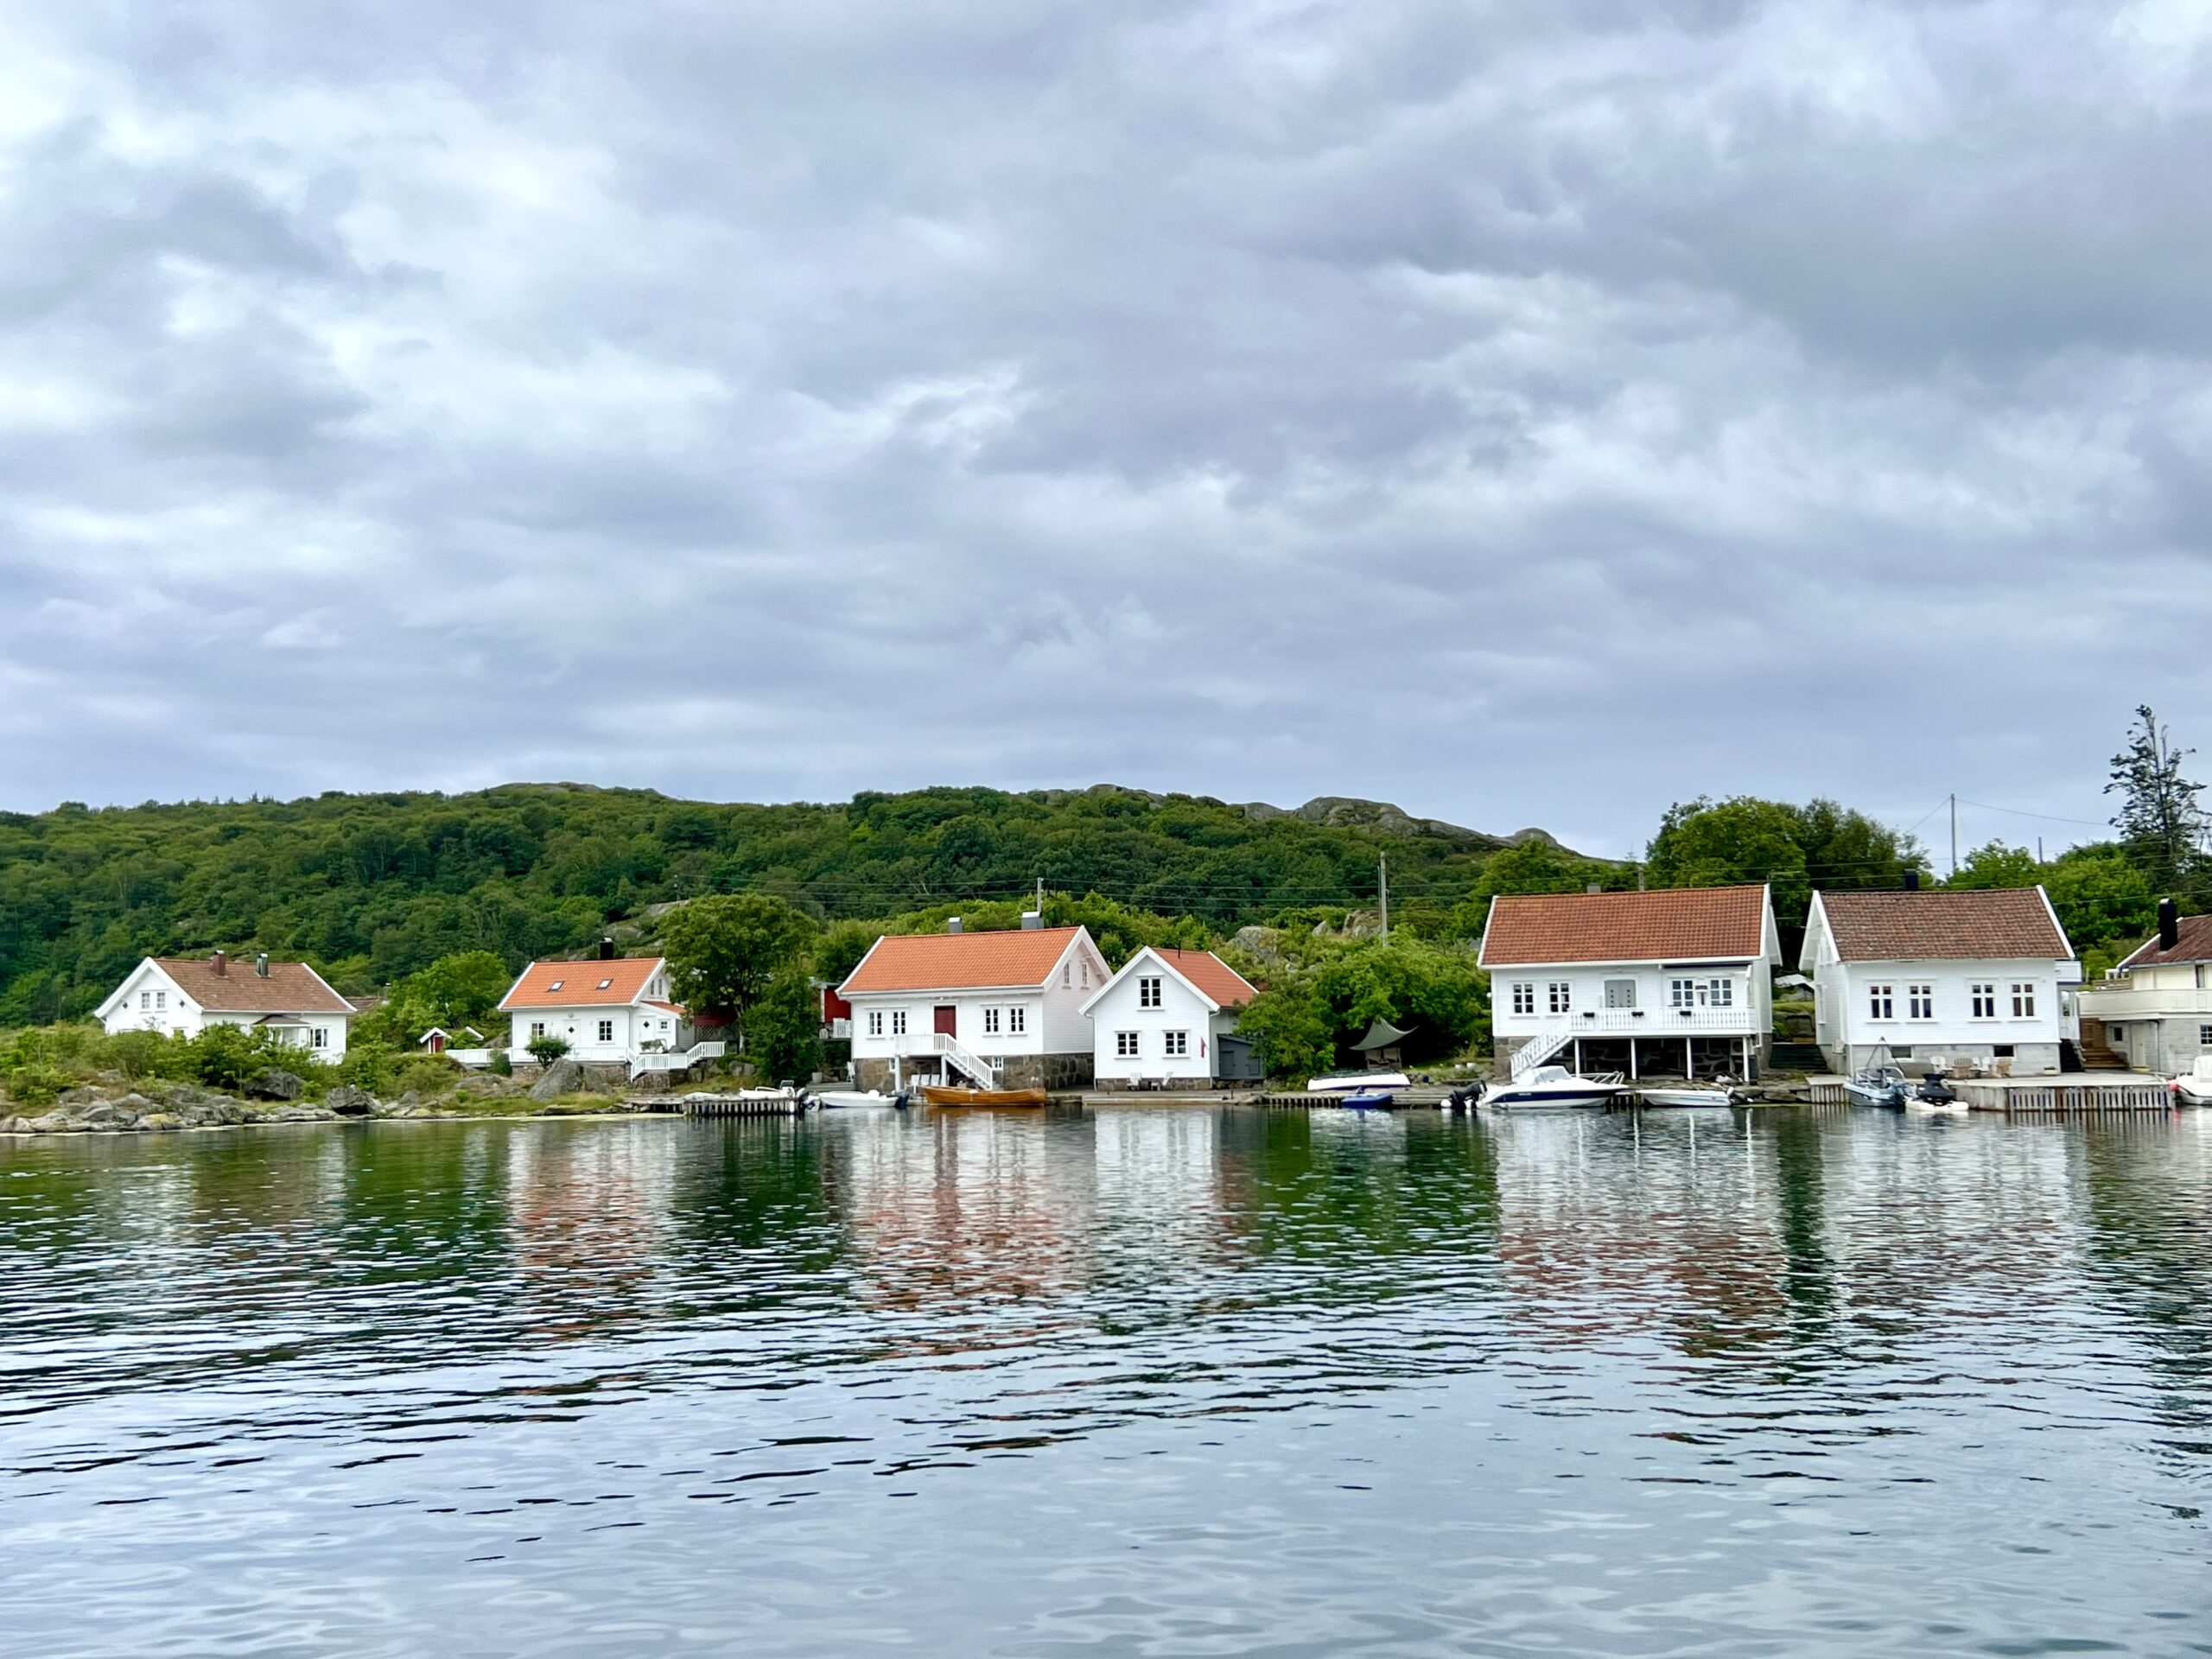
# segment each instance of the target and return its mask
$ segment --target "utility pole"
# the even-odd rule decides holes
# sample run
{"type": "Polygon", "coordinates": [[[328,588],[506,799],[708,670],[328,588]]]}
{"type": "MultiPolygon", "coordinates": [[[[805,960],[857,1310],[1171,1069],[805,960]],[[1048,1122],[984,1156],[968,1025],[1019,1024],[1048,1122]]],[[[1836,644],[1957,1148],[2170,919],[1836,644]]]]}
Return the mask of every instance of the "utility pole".
{"type": "Polygon", "coordinates": [[[1950,875],[1955,879],[1958,872],[1959,864],[1958,849],[1957,798],[1954,791],[1949,798],[1950,842],[1950,875]]]}
{"type": "Polygon", "coordinates": [[[1389,907],[1387,852],[1379,855],[1379,887],[1381,936],[1382,943],[1387,944],[1389,940],[1389,907]]]}

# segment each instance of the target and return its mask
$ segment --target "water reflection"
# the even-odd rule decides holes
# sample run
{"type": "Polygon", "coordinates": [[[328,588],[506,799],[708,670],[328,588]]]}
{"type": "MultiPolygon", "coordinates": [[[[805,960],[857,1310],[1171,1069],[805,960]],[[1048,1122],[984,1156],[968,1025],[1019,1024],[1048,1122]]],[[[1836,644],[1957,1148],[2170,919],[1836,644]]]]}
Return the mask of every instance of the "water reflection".
{"type": "MultiPolygon", "coordinates": [[[[683,1645],[683,1629],[743,1627],[759,1651],[825,1651],[998,1632],[1009,1652],[1086,1644],[1116,1651],[1494,1651],[1516,1646],[1723,1648],[1748,1629],[1796,1650],[1973,1646],[1918,1624],[1909,1585],[1936,1561],[1977,1577],[1955,1621],[1975,1640],[2074,1639],[2075,1605],[2114,1609],[2097,1638],[2158,1652],[2212,1489],[2212,1133],[2207,1114],[2095,1123],[1904,1119],[1849,1110],[1463,1117],[1155,1107],[1046,1114],[926,1113],[768,1122],[407,1125],[0,1144],[0,1554],[107,1599],[113,1651],[145,1644],[181,1604],[204,1646],[442,1651],[440,1618],[493,1649],[636,1651],[683,1645]],[[148,1539],[181,1564],[264,1548],[275,1536],[338,1539],[371,1564],[324,1637],[288,1612],[316,1580],[271,1561],[251,1592],[141,1584],[148,1539]],[[723,1553],[785,1548],[746,1514],[820,1516],[805,1556],[730,1585],[723,1553]],[[484,1624],[462,1587],[479,1557],[515,1567],[513,1624],[484,1624]],[[1434,1568],[1437,1588],[1350,1571],[1364,1551],[1434,1568]],[[1030,1563],[1016,1587],[976,1559],[982,1539],[1030,1563]],[[846,1616],[874,1586],[899,1601],[879,1628],[846,1616]],[[394,1611],[376,1574],[405,1574],[422,1606],[394,1611]],[[830,1548],[855,1523],[898,1554],[830,1548]],[[1181,1576],[1224,1549],[1241,1579],[1181,1576]],[[1243,1608],[1234,1640],[1205,1623],[1227,1600],[1243,1608]]],[[[16,1605],[44,1652],[102,1651],[57,1591],[16,1605]]]]}

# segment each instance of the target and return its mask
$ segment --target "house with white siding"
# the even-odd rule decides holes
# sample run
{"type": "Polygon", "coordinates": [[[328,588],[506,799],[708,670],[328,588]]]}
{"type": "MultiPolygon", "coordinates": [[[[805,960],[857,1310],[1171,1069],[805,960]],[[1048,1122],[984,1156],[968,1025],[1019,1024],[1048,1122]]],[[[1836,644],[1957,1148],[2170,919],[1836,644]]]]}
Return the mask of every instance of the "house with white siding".
{"type": "Polygon", "coordinates": [[[143,1029],[192,1038],[213,1026],[228,1025],[264,1035],[280,1046],[301,1048],[318,1060],[334,1063],[344,1056],[354,1007],[303,962],[271,962],[264,953],[250,963],[234,961],[218,950],[205,958],[145,958],[101,1004],[95,1014],[109,1033],[143,1029]]]}
{"type": "Polygon", "coordinates": [[[2100,1043],[2123,1064],[2167,1077],[2191,1073],[2197,1058],[2212,1053],[2212,915],[2181,916],[2173,899],[2160,902],[2158,931],[2113,968],[2104,980],[2085,985],[2077,1001],[2084,1058],[2096,1057],[2100,1043]]]}
{"type": "Polygon", "coordinates": [[[553,1036],[568,1044],[567,1057],[586,1065],[622,1068],[632,1074],[641,1069],[675,1069],[671,1064],[694,1050],[690,1016],[672,1000],[669,969],[664,957],[616,957],[609,946],[594,959],[532,961],[498,1006],[511,1020],[509,1057],[513,1063],[531,1063],[529,1043],[538,1037],[553,1036]]]}
{"type": "Polygon", "coordinates": [[[2062,1046],[2075,1035],[2071,1000],[2082,978],[2081,968],[2044,888],[1815,893],[1799,963],[1815,985],[1815,1037],[1830,1067],[1847,1075],[1886,1056],[1908,1070],[1961,1067],[2014,1076],[2057,1073],[2062,1068],[2062,1046]]]}
{"type": "Polygon", "coordinates": [[[1093,1076],[1100,1085],[1208,1087],[1216,1081],[1249,1080],[1258,1076],[1249,1044],[1234,1034],[1243,1009],[1257,990],[1211,951],[1147,947],[1138,951],[1082,1008],[1093,1027],[1093,1076]]]}
{"type": "Polygon", "coordinates": [[[1102,952],[1084,926],[1046,928],[1033,912],[1020,929],[971,932],[955,917],[942,934],[882,936],[835,993],[850,1009],[854,1079],[859,1087],[893,1090],[934,1081],[1005,1088],[1078,1088],[1093,1080],[1093,1037],[1083,1007],[1111,977],[1102,952]]]}
{"type": "Polygon", "coordinates": [[[1546,1062],[1567,1065],[1580,1075],[1618,1071],[1630,1077],[1756,1077],[1770,1056],[1772,1027],[1771,978],[1781,956],[1770,893],[1764,885],[1716,888],[1500,896],[1492,902],[1478,959],[1490,976],[1497,1065],[1517,1078],[1546,1062]]]}

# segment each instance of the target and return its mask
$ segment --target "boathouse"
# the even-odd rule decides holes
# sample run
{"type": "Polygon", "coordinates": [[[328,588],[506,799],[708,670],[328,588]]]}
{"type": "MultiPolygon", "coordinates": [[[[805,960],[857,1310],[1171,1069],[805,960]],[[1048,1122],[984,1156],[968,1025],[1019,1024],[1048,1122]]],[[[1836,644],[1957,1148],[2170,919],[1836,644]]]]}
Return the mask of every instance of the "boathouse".
{"type": "Polygon", "coordinates": [[[1516,1077],[1546,1062],[1567,1065],[1579,1073],[1619,1071],[1630,1077],[1756,1077],[1766,1063],[1771,1042],[1771,976],[1781,958],[1769,889],[1763,885],[1718,888],[1499,896],[1492,902],[1478,960],[1490,976],[1497,1065],[1516,1077]]]}
{"type": "Polygon", "coordinates": [[[1147,947],[1139,950],[1082,1008],[1094,1028],[1094,1077],[1100,1086],[1205,1087],[1219,1081],[1254,1080],[1260,1075],[1249,1043],[1236,1037],[1236,1026],[1257,989],[1211,951],[1147,947]]]}
{"type": "Polygon", "coordinates": [[[1799,966],[1815,983],[1815,1037],[1831,1069],[1846,1075],[1877,1061],[1891,1060],[1910,1071],[1967,1068],[2005,1076],[2044,1075],[2062,1071],[2062,1046],[2074,1036],[2069,1010],[2082,973],[2045,892],[2039,887],[2016,889],[1822,892],[1814,893],[1799,966]]]}
{"type": "Polygon", "coordinates": [[[1094,1077],[1092,1027],[1082,1009],[1112,977],[1097,945],[1083,926],[1048,928],[1031,912],[1020,929],[971,932],[955,917],[940,934],[882,936],[835,992],[850,1008],[854,1081],[860,1088],[889,1090],[925,1082],[966,1084],[986,1088],[1080,1088],[1094,1077]]]}

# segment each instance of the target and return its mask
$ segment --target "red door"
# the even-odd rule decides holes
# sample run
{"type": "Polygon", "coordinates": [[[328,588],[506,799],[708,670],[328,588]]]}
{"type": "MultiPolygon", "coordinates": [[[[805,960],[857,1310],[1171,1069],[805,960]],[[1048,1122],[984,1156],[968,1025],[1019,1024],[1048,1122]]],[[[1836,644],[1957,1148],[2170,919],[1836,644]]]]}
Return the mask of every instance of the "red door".
{"type": "Polygon", "coordinates": [[[934,1008],[934,1029],[937,1033],[957,1037],[957,1006],[941,1005],[934,1008]]]}

